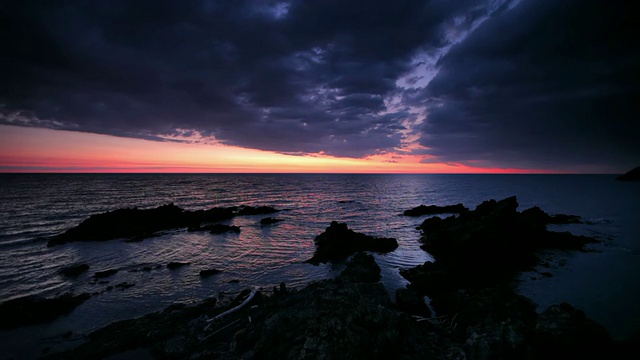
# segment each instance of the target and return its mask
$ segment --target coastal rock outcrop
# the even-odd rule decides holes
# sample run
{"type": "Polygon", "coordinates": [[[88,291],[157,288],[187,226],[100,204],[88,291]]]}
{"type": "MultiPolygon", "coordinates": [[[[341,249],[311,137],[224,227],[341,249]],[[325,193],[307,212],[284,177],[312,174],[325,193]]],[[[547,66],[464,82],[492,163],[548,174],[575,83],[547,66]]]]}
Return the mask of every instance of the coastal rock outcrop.
{"type": "MultiPolygon", "coordinates": [[[[102,241],[121,238],[137,241],[153,236],[158,231],[182,228],[188,228],[193,231],[202,230],[208,230],[208,225],[203,224],[216,222],[230,219],[236,216],[278,213],[279,210],[268,206],[253,207],[249,206],[212,208],[207,210],[187,211],[171,203],[151,209],[126,208],[93,215],[76,226],[60,234],[49,239],[47,244],[49,247],[71,242],[84,241],[102,241]]],[[[238,232],[239,228],[231,226],[223,232],[229,231],[238,232]]],[[[222,225],[212,225],[214,231],[218,231],[222,225]]]]}
{"type": "Polygon", "coordinates": [[[538,263],[537,251],[544,249],[584,250],[584,245],[597,241],[591,238],[573,235],[567,232],[555,232],[547,230],[547,224],[553,223],[578,221],[579,217],[566,215],[556,216],[549,215],[538,208],[532,208],[521,212],[517,211],[518,204],[515,196],[498,201],[493,200],[485,201],[474,210],[446,218],[434,217],[427,219],[419,226],[423,233],[421,240],[423,249],[433,255],[436,260],[435,264],[426,264],[401,273],[411,281],[422,284],[424,289],[429,288],[436,290],[441,287],[446,287],[448,292],[452,288],[482,288],[493,285],[516,272],[530,269],[538,263]],[[416,280],[417,273],[420,278],[424,280],[416,280]]]}
{"type": "Polygon", "coordinates": [[[410,216],[414,217],[426,215],[444,214],[447,213],[458,214],[463,213],[469,210],[468,208],[463,205],[464,204],[458,203],[460,204],[442,206],[432,205],[427,206],[425,205],[421,205],[412,209],[404,211],[403,214],[405,216],[410,216]]]}
{"type": "Polygon", "coordinates": [[[316,265],[320,263],[340,261],[345,259],[350,255],[360,251],[369,251],[383,253],[395,250],[398,246],[397,240],[393,238],[378,238],[355,232],[347,227],[347,224],[333,221],[327,229],[315,238],[316,250],[313,257],[307,261],[316,265]]]}
{"type": "Polygon", "coordinates": [[[640,166],[635,168],[624,174],[617,177],[617,180],[624,181],[640,181],[640,166]]]}

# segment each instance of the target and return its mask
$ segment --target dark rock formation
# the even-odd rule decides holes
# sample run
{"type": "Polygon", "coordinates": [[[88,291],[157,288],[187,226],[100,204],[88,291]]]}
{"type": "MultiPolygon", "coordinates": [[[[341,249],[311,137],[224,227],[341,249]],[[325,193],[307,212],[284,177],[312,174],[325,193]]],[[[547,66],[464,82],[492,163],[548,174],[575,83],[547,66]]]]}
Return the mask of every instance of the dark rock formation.
{"type": "Polygon", "coordinates": [[[315,238],[316,250],[313,257],[308,262],[315,265],[325,262],[331,262],[344,260],[350,255],[360,251],[370,251],[382,253],[395,250],[398,246],[396,239],[392,238],[376,238],[349,230],[346,224],[333,221],[327,229],[315,238]]]}
{"type": "Polygon", "coordinates": [[[48,322],[57,318],[70,312],[85,301],[90,298],[90,294],[86,293],[74,296],[70,292],[55,298],[45,298],[34,296],[23,297],[7,301],[0,304],[0,329],[9,329],[32,324],[48,322]]]}
{"type": "Polygon", "coordinates": [[[188,262],[170,262],[166,267],[170,270],[172,270],[180,268],[184,266],[190,265],[190,263],[188,262]]]}
{"type": "Polygon", "coordinates": [[[220,273],[223,271],[216,269],[206,269],[200,271],[199,274],[201,277],[206,278],[220,273]]]}
{"type": "Polygon", "coordinates": [[[97,272],[92,276],[97,279],[100,278],[104,278],[109,277],[117,273],[119,271],[116,269],[108,269],[110,270],[101,271],[97,272]]]}
{"type": "Polygon", "coordinates": [[[91,267],[87,264],[78,264],[61,269],[60,272],[63,275],[69,277],[76,277],[83,273],[87,272],[89,269],[91,267]]]}
{"type": "Polygon", "coordinates": [[[263,225],[268,225],[283,221],[283,219],[280,219],[271,217],[267,217],[260,220],[260,224],[263,225]]]}
{"type": "Polygon", "coordinates": [[[457,214],[463,213],[470,210],[463,205],[459,203],[460,204],[443,206],[431,205],[427,206],[421,205],[412,209],[404,211],[403,216],[417,216],[430,215],[450,213],[457,214]]]}
{"type": "Polygon", "coordinates": [[[378,282],[381,278],[380,272],[382,271],[372,256],[361,252],[359,252],[350,260],[346,269],[341,272],[339,279],[350,282],[364,282],[373,283],[378,282]]]}
{"type": "MultiPolygon", "coordinates": [[[[517,211],[518,204],[515,196],[499,201],[492,200],[483,202],[475,210],[446,218],[434,217],[425,220],[420,227],[423,232],[422,247],[436,258],[436,264],[426,264],[401,273],[409,280],[416,283],[415,287],[422,288],[422,292],[432,297],[435,292],[448,292],[457,288],[466,288],[471,289],[492,286],[519,271],[531,269],[539,262],[536,252],[544,249],[584,250],[584,246],[595,241],[591,238],[564,233],[547,231],[546,224],[560,221],[537,208],[528,209],[522,212],[517,211]]],[[[563,215],[563,219],[567,219],[573,221],[574,217],[563,215]]]]}
{"type": "Polygon", "coordinates": [[[618,177],[617,176],[617,180],[624,181],[640,181],[640,167],[637,167],[618,177]]]}
{"type": "Polygon", "coordinates": [[[249,206],[213,208],[208,210],[189,211],[179,208],[172,203],[151,209],[126,208],[93,215],[78,225],[57,236],[52,237],[48,242],[48,247],[71,242],[84,241],[102,241],[121,238],[137,241],[153,236],[159,231],[180,228],[189,228],[193,230],[203,230],[201,224],[222,221],[241,215],[269,214],[280,211],[274,208],[266,206],[254,207],[249,206]]]}
{"type": "MultiPolygon", "coordinates": [[[[380,279],[380,271],[372,256],[360,253],[353,258],[338,278],[313,283],[300,290],[288,289],[282,284],[271,298],[259,293],[243,308],[211,323],[204,321],[241,303],[250,293],[245,290],[232,301],[216,308],[215,298],[193,305],[175,304],[162,311],[131,320],[120,321],[89,334],[85,343],[63,353],[48,355],[49,359],[71,359],[102,358],[136,349],[159,359],[349,359],[521,359],[576,358],[616,354],[608,335],[577,311],[564,305],[550,308],[538,316],[531,301],[504,287],[487,288],[474,294],[458,292],[449,305],[456,315],[417,320],[395,308],[382,284],[373,279],[380,279]],[[557,346],[562,352],[553,353],[553,346],[557,346]]],[[[411,298],[417,295],[406,292],[411,298]]]]}
{"type": "Polygon", "coordinates": [[[611,350],[613,346],[613,342],[607,331],[599,324],[587,318],[583,312],[565,303],[557,305],[552,305],[538,316],[535,327],[536,331],[535,343],[538,349],[540,358],[562,358],[593,359],[602,359],[611,357],[611,350]]]}

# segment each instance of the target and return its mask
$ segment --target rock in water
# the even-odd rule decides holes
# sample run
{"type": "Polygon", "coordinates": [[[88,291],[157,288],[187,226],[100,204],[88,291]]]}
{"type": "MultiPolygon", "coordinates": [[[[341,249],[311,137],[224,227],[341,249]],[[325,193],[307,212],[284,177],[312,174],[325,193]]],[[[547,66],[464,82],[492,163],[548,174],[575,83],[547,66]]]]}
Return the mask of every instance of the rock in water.
{"type": "Polygon", "coordinates": [[[370,251],[382,253],[389,252],[394,250],[399,246],[395,238],[375,238],[349,229],[345,223],[339,223],[334,220],[326,230],[315,238],[316,250],[312,258],[308,262],[315,265],[326,262],[332,262],[344,260],[350,255],[360,251],[370,251]]]}
{"type": "Polygon", "coordinates": [[[617,180],[624,181],[640,181],[640,166],[639,166],[622,175],[618,177],[617,176],[617,180]]]}
{"type": "Polygon", "coordinates": [[[416,216],[429,215],[449,213],[458,214],[468,211],[469,209],[464,206],[463,204],[459,203],[460,204],[443,206],[429,205],[430,206],[421,205],[415,208],[408,210],[404,211],[403,216],[416,216]]]}

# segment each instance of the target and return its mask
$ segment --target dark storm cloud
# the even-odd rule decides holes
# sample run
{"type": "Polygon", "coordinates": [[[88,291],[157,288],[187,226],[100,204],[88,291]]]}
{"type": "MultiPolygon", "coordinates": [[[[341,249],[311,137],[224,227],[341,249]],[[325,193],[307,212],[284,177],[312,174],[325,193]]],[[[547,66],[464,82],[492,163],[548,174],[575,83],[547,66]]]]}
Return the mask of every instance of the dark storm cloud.
{"type": "Polygon", "coordinates": [[[424,91],[406,95],[409,101],[428,106],[428,116],[422,128],[421,143],[431,149],[427,152],[440,160],[485,165],[570,169],[612,169],[623,170],[640,162],[639,73],[640,55],[637,37],[639,20],[636,11],[621,2],[599,1],[524,1],[516,7],[488,19],[463,42],[455,46],[438,62],[439,72],[424,91]]]}
{"type": "Polygon", "coordinates": [[[15,1],[4,5],[0,12],[0,123],[47,127],[151,139],[189,135],[213,136],[227,144],[292,153],[323,152],[340,156],[360,156],[393,149],[402,143],[406,108],[387,109],[384,99],[397,90],[396,80],[410,69],[412,58],[418,51],[433,51],[446,45],[445,27],[457,19],[471,23],[485,13],[483,2],[465,1],[333,1],[120,1],[15,1]]]}

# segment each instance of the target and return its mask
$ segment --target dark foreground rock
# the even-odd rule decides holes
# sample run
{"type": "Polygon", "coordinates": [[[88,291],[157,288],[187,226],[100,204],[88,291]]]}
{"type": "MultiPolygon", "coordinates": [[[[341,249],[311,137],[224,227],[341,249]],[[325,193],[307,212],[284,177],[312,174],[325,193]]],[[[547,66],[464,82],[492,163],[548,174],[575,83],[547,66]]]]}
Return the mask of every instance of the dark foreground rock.
{"type": "Polygon", "coordinates": [[[431,205],[427,206],[425,205],[421,205],[412,209],[404,211],[403,215],[406,216],[414,216],[412,217],[427,215],[443,214],[448,213],[458,214],[463,213],[470,210],[463,205],[459,203],[460,204],[443,206],[431,205]]]}
{"type": "Polygon", "coordinates": [[[57,318],[70,312],[85,301],[90,298],[90,294],[86,293],[75,295],[67,293],[54,298],[45,298],[34,296],[23,297],[7,301],[0,304],[0,329],[8,329],[26,325],[48,322],[57,318]]]}
{"type": "Polygon", "coordinates": [[[215,307],[215,300],[191,306],[176,306],[141,318],[117,322],[88,335],[87,342],[72,350],[49,357],[59,359],[100,358],[135,349],[147,349],[150,355],[159,359],[183,358],[202,359],[382,359],[394,358],[405,359],[443,358],[449,344],[436,327],[429,323],[419,323],[404,313],[395,310],[383,285],[378,282],[380,271],[372,256],[362,254],[356,256],[340,277],[314,283],[301,290],[287,289],[269,297],[259,293],[242,309],[216,321],[206,330],[206,319],[233,307],[245,299],[248,292],[242,294],[227,306],[215,307]]]}
{"type": "Polygon", "coordinates": [[[640,167],[637,167],[618,177],[617,176],[617,180],[624,181],[640,181],[640,167]]]}
{"type": "MultiPolygon", "coordinates": [[[[515,293],[512,288],[513,277],[517,272],[530,269],[539,262],[537,251],[549,249],[584,250],[585,245],[596,240],[587,237],[548,231],[546,225],[552,223],[573,223],[579,221],[579,217],[567,215],[553,216],[536,207],[521,212],[517,211],[518,204],[515,196],[499,201],[491,200],[483,202],[475,210],[463,213],[457,217],[427,219],[421,224],[423,248],[434,256],[435,260],[400,272],[410,283],[406,289],[398,290],[397,297],[402,299],[412,292],[429,296],[431,306],[439,317],[446,319],[449,324],[451,341],[461,344],[466,359],[559,358],[601,358],[622,356],[606,331],[569,305],[554,305],[540,315],[536,313],[534,304],[528,299],[515,293]]],[[[417,315],[417,309],[405,304],[404,310],[417,315]]]]}
{"type": "Polygon", "coordinates": [[[340,261],[346,259],[348,256],[360,251],[370,251],[382,253],[389,252],[394,250],[399,246],[395,238],[376,238],[360,233],[355,232],[347,227],[346,223],[339,223],[334,220],[326,230],[315,238],[316,250],[313,257],[308,262],[316,265],[320,263],[340,261]]]}
{"type": "Polygon", "coordinates": [[[258,292],[244,307],[212,322],[206,321],[246,301],[250,291],[244,291],[231,301],[210,299],[195,305],[175,304],[163,311],[134,319],[117,322],[88,335],[85,343],[71,350],[47,356],[52,359],[75,359],[102,358],[118,354],[143,353],[157,359],[285,359],[470,359],[537,359],[560,358],[596,358],[605,354],[609,358],[617,358],[620,354],[602,329],[582,316],[581,312],[566,305],[551,307],[541,315],[537,315],[530,301],[506,288],[487,289],[474,295],[460,294],[455,303],[458,315],[433,318],[415,318],[395,308],[380,280],[380,270],[372,256],[359,253],[350,262],[338,278],[313,283],[300,290],[286,288],[283,283],[271,296],[258,292]],[[552,353],[552,346],[559,346],[562,352],[552,353]]]}
{"type": "Polygon", "coordinates": [[[90,216],[77,226],[70,229],[59,235],[52,237],[48,242],[48,247],[71,242],[84,241],[102,241],[121,238],[137,241],[153,236],[158,231],[180,228],[202,229],[202,224],[216,222],[230,219],[236,216],[264,214],[270,214],[280,211],[274,208],[266,206],[253,207],[249,206],[212,208],[208,210],[189,211],[180,208],[172,203],[151,209],[142,209],[132,208],[120,209],[90,216]]]}

